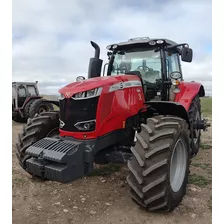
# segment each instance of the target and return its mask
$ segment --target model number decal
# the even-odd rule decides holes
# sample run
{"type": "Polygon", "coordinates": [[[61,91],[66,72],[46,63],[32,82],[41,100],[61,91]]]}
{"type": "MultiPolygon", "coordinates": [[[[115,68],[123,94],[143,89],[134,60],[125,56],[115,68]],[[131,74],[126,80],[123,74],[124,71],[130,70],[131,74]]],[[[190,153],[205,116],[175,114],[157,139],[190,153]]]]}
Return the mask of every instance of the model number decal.
{"type": "Polygon", "coordinates": [[[133,80],[135,81],[129,81],[121,82],[117,84],[112,85],[109,90],[109,92],[110,92],[121,89],[133,87],[138,87],[142,86],[140,81],[139,81],[133,80]]]}

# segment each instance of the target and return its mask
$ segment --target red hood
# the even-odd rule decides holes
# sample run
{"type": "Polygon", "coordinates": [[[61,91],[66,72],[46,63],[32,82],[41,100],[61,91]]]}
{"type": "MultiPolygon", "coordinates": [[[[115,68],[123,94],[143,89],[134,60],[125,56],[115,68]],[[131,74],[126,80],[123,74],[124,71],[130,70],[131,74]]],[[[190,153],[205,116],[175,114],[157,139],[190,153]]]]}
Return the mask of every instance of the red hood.
{"type": "Polygon", "coordinates": [[[133,80],[138,80],[140,79],[136,76],[130,75],[118,75],[116,76],[111,76],[99,77],[93,78],[78,82],[74,82],[70,84],[67,85],[59,90],[59,94],[60,93],[68,97],[69,98],[73,95],[77,93],[89,90],[96,88],[101,87],[108,85],[110,86],[111,85],[121,82],[133,80]]]}

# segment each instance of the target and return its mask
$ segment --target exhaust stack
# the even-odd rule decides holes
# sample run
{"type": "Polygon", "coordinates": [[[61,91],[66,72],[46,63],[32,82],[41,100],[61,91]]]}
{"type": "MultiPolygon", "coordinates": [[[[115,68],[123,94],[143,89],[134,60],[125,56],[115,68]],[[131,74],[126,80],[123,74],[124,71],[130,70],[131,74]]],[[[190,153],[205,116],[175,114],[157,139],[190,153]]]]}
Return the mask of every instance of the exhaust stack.
{"type": "Polygon", "coordinates": [[[89,64],[88,75],[88,80],[89,78],[100,77],[101,75],[102,62],[104,61],[99,58],[100,56],[100,48],[95,42],[91,41],[90,42],[91,44],[95,50],[95,53],[93,58],[90,58],[89,64]]]}
{"type": "Polygon", "coordinates": [[[100,54],[100,48],[95,42],[91,41],[90,40],[91,45],[95,48],[95,53],[94,58],[98,58],[99,60],[100,54]]]}

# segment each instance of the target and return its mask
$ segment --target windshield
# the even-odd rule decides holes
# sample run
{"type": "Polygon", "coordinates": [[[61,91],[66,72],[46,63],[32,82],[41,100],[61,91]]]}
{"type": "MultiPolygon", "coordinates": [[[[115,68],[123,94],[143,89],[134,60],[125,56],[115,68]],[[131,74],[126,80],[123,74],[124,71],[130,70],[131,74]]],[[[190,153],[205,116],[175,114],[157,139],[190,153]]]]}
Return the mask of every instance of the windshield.
{"type": "Polygon", "coordinates": [[[128,74],[128,72],[135,71],[139,71],[143,79],[143,80],[147,81],[151,83],[155,83],[157,79],[161,79],[161,63],[160,52],[154,52],[154,50],[137,51],[133,52],[133,49],[132,51],[120,52],[116,53],[114,59],[112,68],[111,75],[128,74]]]}

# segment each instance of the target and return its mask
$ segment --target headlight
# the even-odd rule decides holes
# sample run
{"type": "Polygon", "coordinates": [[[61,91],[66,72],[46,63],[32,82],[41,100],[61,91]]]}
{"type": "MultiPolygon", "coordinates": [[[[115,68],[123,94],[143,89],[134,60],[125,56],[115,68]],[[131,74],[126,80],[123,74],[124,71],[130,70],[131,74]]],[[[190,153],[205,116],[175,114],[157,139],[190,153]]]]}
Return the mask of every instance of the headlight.
{"type": "Polygon", "coordinates": [[[76,100],[90,98],[95,97],[100,95],[102,91],[102,90],[101,86],[100,88],[97,88],[93,89],[83,92],[78,93],[74,95],[73,95],[72,99],[76,100]]]}
{"type": "Polygon", "coordinates": [[[180,92],[180,89],[177,87],[176,86],[173,90],[173,92],[177,94],[178,93],[180,92]]]}
{"type": "Polygon", "coordinates": [[[91,120],[87,121],[79,122],[74,125],[78,130],[83,131],[93,131],[95,130],[96,120],[91,120]]]}
{"type": "Polygon", "coordinates": [[[85,92],[81,92],[76,94],[73,96],[76,98],[84,98],[85,96],[85,92]]]}
{"type": "Polygon", "coordinates": [[[153,46],[156,45],[156,42],[152,40],[150,42],[149,40],[149,45],[153,46]]]}
{"type": "Polygon", "coordinates": [[[176,71],[174,73],[173,71],[170,75],[170,78],[173,79],[178,80],[179,78],[180,80],[182,76],[180,72],[176,71]]]}
{"type": "Polygon", "coordinates": [[[162,40],[159,40],[155,41],[159,44],[161,44],[165,42],[162,40]]]}
{"type": "Polygon", "coordinates": [[[179,80],[172,80],[172,85],[177,86],[181,83],[180,82],[179,80]]]}
{"type": "Polygon", "coordinates": [[[87,92],[87,97],[90,97],[96,95],[96,93],[97,89],[93,89],[88,91],[87,92]]]}

